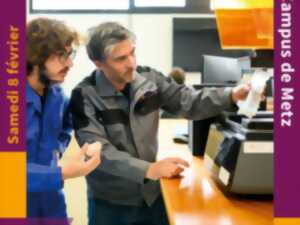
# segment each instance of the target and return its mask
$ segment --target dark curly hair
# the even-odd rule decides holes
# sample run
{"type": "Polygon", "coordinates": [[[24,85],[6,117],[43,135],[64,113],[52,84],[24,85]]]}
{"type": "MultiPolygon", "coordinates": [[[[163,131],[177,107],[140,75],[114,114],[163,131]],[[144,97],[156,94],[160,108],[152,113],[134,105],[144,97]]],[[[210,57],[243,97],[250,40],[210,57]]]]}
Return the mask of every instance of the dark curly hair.
{"type": "Polygon", "coordinates": [[[59,52],[65,51],[65,47],[72,45],[72,43],[78,44],[78,34],[74,31],[69,28],[61,21],[45,18],[38,18],[31,21],[27,24],[27,29],[26,33],[27,37],[26,50],[27,75],[31,73],[33,69],[33,66],[37,65],[41,68],[43,68],[45,62],[49,57],[52,54],[59,52]]]}

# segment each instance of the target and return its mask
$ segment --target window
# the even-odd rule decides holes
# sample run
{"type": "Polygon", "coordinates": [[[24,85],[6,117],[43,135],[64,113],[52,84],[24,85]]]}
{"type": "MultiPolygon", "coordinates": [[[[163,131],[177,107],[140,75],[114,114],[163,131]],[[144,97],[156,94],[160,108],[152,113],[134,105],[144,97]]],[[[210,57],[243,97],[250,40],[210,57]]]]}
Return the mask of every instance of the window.
{"type": "Polygon", "coordinates": [[[33,11],[38,10],[53,10],[66,11],[71,10],[69,11],[80,10],[128,10],[129,8],[129,0],[32,0],[32,9],[33,11]]]}
{"type": "Polygon", "coordinates": [[[129,13],[133,14],[138,13],[150,13],[154,14],[167,13],[200,13],[211,14],[213,13],[210,8],[210,0],[28,0],[30,3],[30,13],[97,13],[129,13]]]}
{"type": "Polygon", "coordinates": [[[137,7],[185,7],[186,5],[186,0],[135,0],[134,4],[136,8],[137,7]]]}

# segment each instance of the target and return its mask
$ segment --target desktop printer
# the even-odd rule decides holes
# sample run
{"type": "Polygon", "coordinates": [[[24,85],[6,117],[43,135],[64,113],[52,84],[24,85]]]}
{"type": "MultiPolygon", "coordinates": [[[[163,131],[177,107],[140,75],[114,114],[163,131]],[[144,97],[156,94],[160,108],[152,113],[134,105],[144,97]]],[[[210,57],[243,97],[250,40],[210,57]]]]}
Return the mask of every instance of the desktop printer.
{"type": "Polygon", "coordinates": [[[210,125],[208,139],[205,150],[204,161],[205,166],[209,169],[214,178],[224,191],[237,194],[273,194],[273,115],[271,112],[261,111],[251,119],[237,115],[228,115],[210,125]]]}

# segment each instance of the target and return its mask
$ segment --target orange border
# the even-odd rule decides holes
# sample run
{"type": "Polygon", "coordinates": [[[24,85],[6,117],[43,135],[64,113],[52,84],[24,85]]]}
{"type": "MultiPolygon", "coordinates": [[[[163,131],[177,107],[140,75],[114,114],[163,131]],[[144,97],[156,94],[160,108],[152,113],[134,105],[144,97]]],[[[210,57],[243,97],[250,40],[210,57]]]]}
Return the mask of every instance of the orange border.
{"type": "Polygon", "coordinates": [[[26,218],[26,152],[0,152],[0,214],[0,218],[26,218]]]}

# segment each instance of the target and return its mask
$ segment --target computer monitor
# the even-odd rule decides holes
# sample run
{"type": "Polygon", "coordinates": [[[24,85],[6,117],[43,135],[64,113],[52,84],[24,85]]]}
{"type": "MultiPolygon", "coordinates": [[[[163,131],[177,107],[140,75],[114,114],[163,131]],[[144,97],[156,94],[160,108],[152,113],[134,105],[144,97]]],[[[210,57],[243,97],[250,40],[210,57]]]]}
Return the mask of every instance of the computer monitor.
{"type": "MultiPolygon", "coordinates": [[[[209,118],[200,120],[189,120],[188,123],[188,145],[193,155],[198,156],[202,156],[204,155],[204,151],[206,147],[207,140],[209,132],[210,125],[216,120],[216,117],[211,117],[213,118],[209,118]]],[[[211,84],[201,84],[193,85],[193,89],[200,90],[204,88],[222,88],[230,86],[235,86],[232,84],[213,84],[209,83],[211,84]]]]}
{"type": "Polygon", "coordinates": [[[234,84],[238,82],[242,77],[242,71],[245,70],[250,69],[251,65],[251,62],[250,57],[247,56],[238,58],[224,57],[219,56],[203,55],[203,64],[202,79],[202,83],[221,84],[234,84]]]}

